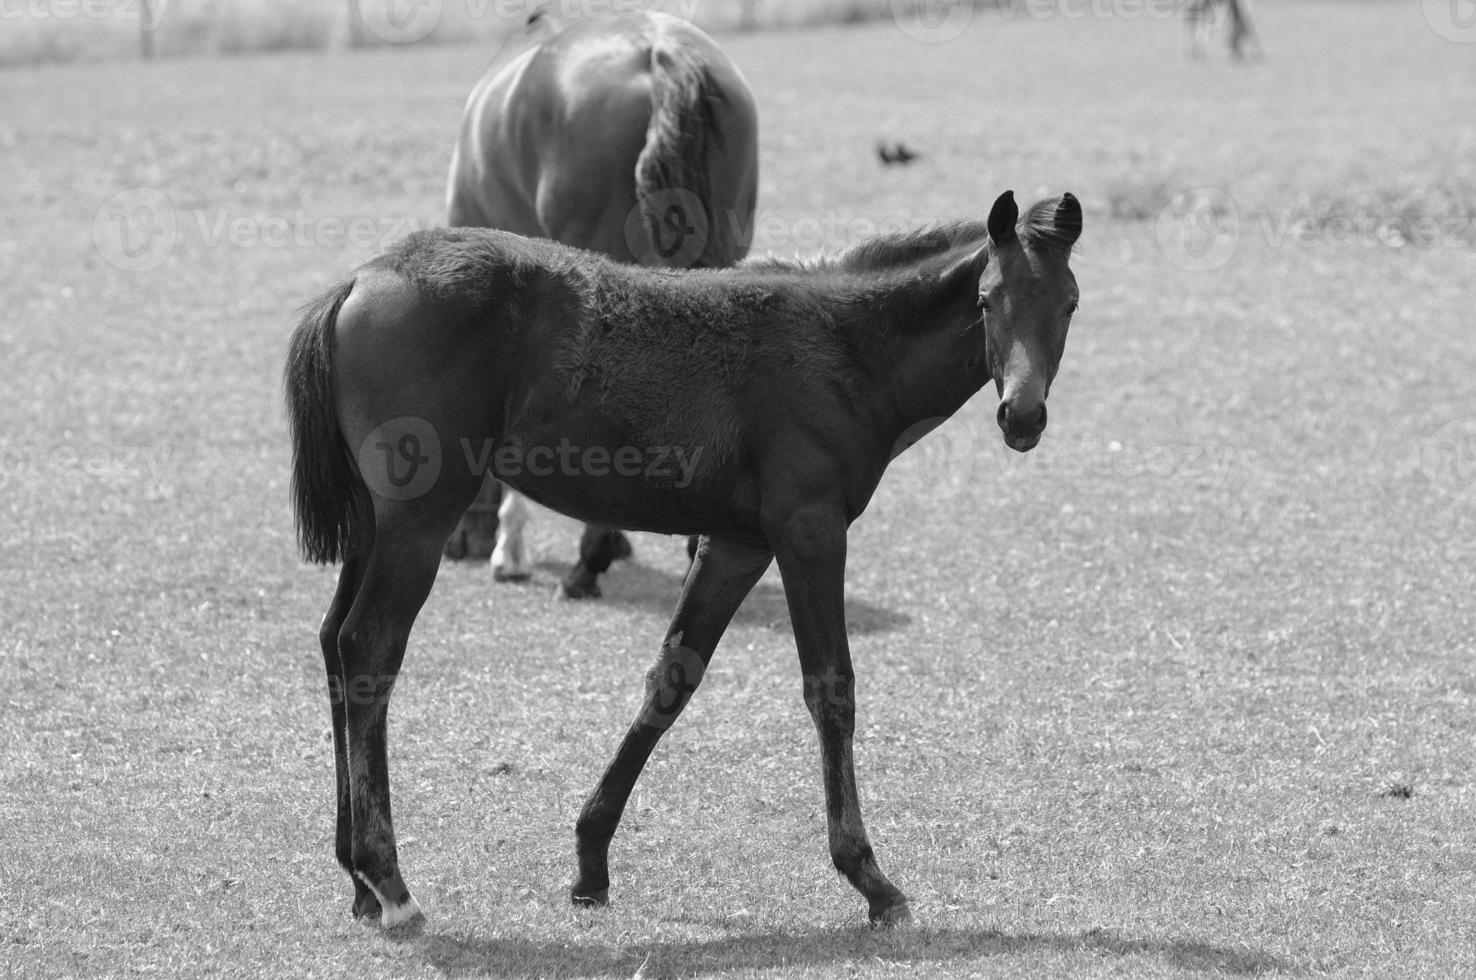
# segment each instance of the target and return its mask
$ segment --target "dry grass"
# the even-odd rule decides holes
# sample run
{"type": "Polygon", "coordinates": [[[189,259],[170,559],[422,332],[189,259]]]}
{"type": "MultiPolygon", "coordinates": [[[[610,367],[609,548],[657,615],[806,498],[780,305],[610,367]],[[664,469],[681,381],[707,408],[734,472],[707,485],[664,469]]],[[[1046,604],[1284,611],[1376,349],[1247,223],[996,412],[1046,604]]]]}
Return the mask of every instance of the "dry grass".
{"type": "Polygon", "coordinates": [[[551,517],[536,524],[534,585],[494,589],[482,568],[447,567],[418,626],[393,713],[393,777],[406,872],[432,917],[424,934],[392,939],[348,920],[349,886],[331,859],[331,756],[312,636],[333,578],[294,557],[277,374],[293,308],[373,251],[373,243],[270,246],[210,238],[217,218],[323,229],[324,218],[371,220],[387,234],[438,214],[450,135],[485,54],[479,47],[51,68],[0,75],[4,389],[0,410],[0,739],[0,965],[18,976],[204,975],[339,976],[695,976],[1471,974],[1476,903],[1476,649],[1476,491],[1465,443],[1441,467],[1439,433],[1473,414],[1472,250],[1460,243],[1402,247],[1269,238],[1252,219],[1309,201],[1452,195],[1468,212],[1473,125],[1460,104],[1428,93],[1472,90],[1471,52],[1435,39],[1411,7],[1263,4],[1266,65],[1187,64],[1176,24],[980,18],[959,42],[927,47],[886,26],[726,38],[757,89],[763,123],[762,239],[777,248],[878,223],[983,212],[996,193],[1076,190],[1088,207],[1078,273],[1084,296],[1042,447],[1024,458],[1000,450],[987,394],[898,463],[853,534],[849,584],[860,685],[859,762],[864,803],[882,862],[914,899],[918,928],[871,935],[858,899],[827,866],[817,761],[780,592],[768,580],[742,610],[692,708],[658,751],[614,846],[614,907],[594,915],[566,907],[574,814],[632,713],[683,564],[681,543],[643,536],[599,605],[557,606],[548,599],[575,528],[551,517]],[[1129,220],[1112,197],[1126,188],[1212,189],[1240,219],[1233,253],[1211,273],[1183,269],[1155,209],[1129,220]],[[144,186],[167,195],[181,231],[161,266],[132,274],[107,263],[107,200],[144,186]],[[907,169],[878,167],[872,144],[901,137],[923,155],[907,169]]]}

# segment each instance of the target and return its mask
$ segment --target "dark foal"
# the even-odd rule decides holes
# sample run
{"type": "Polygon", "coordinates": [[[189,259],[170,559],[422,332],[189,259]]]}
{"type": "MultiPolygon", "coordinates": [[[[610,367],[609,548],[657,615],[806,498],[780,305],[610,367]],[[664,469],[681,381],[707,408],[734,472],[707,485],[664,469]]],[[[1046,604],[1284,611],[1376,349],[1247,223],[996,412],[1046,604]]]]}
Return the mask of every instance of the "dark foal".
{"type": "Polygon", "coordinates": [[[412,625],[436,578],[442,545],[483,479],[456,447],[490,440],[492,471],[535,501],[589,522],[702,538],[656,661],[645,677],[645,702],[578,818],[575,902],[600,904],[608,900],[608,849],[633,786],[655,746],[696,688],[730,619],[772,560],[778,563],[794,628],[806,703],[818,733],[834,866],[865,896],[873,924],[907,919],[907,900],[880,870],[862,822],[852,756],[855,704],[843,600],[848,525],[864,510],[891,458],[994,380],[1004,441],[1019,452],[1035,447],[1046,425],[1045,406],[1078,297],[1068,258],[1081,230],[1081,208],[1071,195],[1036,204],[1022,219],[1009,193],[997,199],[988,219],[869,240],[837,256],[802,264],[768,261],[715,271],[670,272],[617,264],[591,253],[500,232],[458,229],[416,234],[313,303],[292,339],[285,380],[294,438],[294,493],[301,545],[309,560],[344,565],[320,633],[331,697],[338,791],[337,857],[355,883],[354,911],[395,927],[420,913],[401,875],[391,822],[386,747],[386,708],[412,625]],[[551,465],[556,454],[583,454],[577,468],[551,465]]]}
{"type": "MultiPolygon", "coordinates": [[[[619,261],[662,267],[723,267],[741,260],[748,252],[758,177],[756,113],[751,93],[739,70],[710,37],[686,21],[658,12],[565,25],[540,12],[499,50],[468,98],[448,182],[448,225],[502,229],[600,252],[619,261]]],[[[532,573],[523,539],[529,508],[521,495],[490,477],[444,546],[447,557],[490,558],[494,580],[523,580],[532,573]]],[[[589,523],[581,536],[578,560],[560,584],[560,594],[570,599],[600,596],[599,576],[632,548],[618,528],[589,523]]]]}

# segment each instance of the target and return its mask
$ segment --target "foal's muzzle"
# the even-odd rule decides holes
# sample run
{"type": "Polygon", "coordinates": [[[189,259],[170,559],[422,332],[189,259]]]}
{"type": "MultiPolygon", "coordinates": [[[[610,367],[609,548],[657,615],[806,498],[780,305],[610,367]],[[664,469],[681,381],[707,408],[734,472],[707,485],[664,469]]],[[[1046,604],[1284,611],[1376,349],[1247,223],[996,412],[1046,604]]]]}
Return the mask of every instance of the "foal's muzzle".
{"type": "Polygon", "coordinates": [[[1011,400],[1001,401],[997,414],[997,421],[1003,433],[1006,445],[1019,452],[1025,452],[1036,447],[1047,424],[1047,409],[1043,401],[1032,409],[1015,405],[1011,400]]]}

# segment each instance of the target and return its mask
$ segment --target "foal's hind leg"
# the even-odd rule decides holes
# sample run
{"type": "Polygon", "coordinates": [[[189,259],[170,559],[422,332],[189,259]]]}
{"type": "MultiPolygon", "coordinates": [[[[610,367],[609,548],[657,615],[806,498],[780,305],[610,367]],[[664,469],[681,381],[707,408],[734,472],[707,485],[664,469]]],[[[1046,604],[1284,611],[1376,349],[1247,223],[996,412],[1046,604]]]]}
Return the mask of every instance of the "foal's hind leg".
{"type": "Polygon", "coordinates": [[[321,624],[319,637],[325,663],[331,713],[336,783],[336,819],[335,852],[339,864],[354,879],[355,895],[352,911],[357,918],[380,913],[380,906],[372,891],[352,873],[352,820],[350,783],[346,739],[345,679],[339,649],[339,633],[362,581],[363,560],[356,556],[346,559],[339,576],[335,594],[321,624]]]}
{"type": "Polygon", "coordinates": [[[581,538],[579,560],[562,581],[560,587],[560,597],[572,599],[598,598],[602,595],[597,577],[607,571],[613,561],[629,557],[632,551],[629,540],[621,530],[605,526],[590,524],[585,527],[581,538]]]}
{"type": "MultiPolygon", "coordinates": [[[[391,816],[387,762],[387,708],[412,624],[432,586],[439,565],[440,551],[449,521],[433,529],[419,528],[392,512],[376,526],[374,547],[366,561],[360,587],[337,635],[341,672],[346,765],[348,774],[349,835],[347,868],[356,881],[356,913],[371,914],[377,901],[385,929],[416,919],[421,910],[400,875],[391,816]]],[[[339,839],[339,858],[344,861],[343,840],[339,839]]]]}
{"type": "Polygon", "coordinates": [[[674,723],[699,683],[721,636],[742,601],[770,563],[772,556],[768,549],[705,538],[686,582],[657,660],[646,673],[644,705],[583,809],[576,825],[579,876],[570,893],[575,904],[602,905],[608,900],[608,850],[635,782],[663,733],[674,723]]]}

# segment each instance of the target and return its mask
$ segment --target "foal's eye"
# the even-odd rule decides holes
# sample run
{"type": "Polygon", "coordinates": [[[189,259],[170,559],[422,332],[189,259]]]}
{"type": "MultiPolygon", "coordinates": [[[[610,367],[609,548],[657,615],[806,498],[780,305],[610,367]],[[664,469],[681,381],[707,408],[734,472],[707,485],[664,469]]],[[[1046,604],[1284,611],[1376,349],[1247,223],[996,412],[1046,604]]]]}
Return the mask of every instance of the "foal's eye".
{"type": "Polygon", "coordinates": [[[1075,302],[1071,303],[1066,312],[1067,318],[1072,316],[1079,310],[1079,303],[1075,302]]]}

